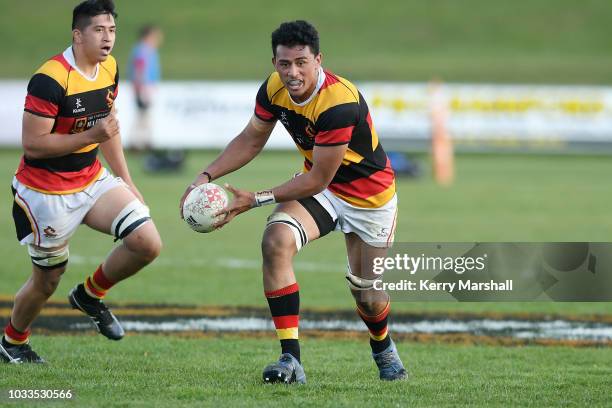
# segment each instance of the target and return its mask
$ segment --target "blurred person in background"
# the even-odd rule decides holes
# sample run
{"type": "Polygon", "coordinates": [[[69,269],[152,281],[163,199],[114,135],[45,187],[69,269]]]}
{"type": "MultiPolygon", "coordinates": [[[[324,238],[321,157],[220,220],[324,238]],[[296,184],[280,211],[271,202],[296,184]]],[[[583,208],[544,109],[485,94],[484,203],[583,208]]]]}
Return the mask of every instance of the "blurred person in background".
{"type": "Polygon", "coordinates": [[[145,170],[152,172],[181,170],[185,155],[183,151],[153,150],[153,132],[151,116],[152,107],[155,102],[156,94],[161,77],[161,63],[158,49],[162,45],[164,37],[163,32],[159,26],[152,24],[142,26],[139,32],[139,40],[132,50],[129,66],[129,77],[132,83],[137,111],[137,118],[130,134],[129,142],[130,148],[136,151],[144,151],[149,153],[145,156],[145,170]]]}

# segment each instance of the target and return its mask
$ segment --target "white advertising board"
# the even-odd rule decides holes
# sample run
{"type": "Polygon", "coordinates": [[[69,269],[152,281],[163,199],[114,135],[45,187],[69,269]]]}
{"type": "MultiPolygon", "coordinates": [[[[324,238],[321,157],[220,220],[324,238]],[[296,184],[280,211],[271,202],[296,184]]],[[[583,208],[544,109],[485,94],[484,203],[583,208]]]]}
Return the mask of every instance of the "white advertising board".
{"type": "MultiPolygon", "coordinates": [[[[450,84],[439,87],[438,98],[442,98],[447,111],[447,127],[457,149],[476,150],[483,148],[498,150],[523,147],[554,150],[577,146],[592,146],[596,149],[612,149],[612,87],[606,87],[450,84]]],[[[253,112],[255,96],[260,83],[251,81],[165,81],[158,87],[151,115],[154,146],[169,148],[221,148],[243,129],[253,112]]],[[[432,88],[429,84],[407,83],[363,82],[357,84],[369,104],[376,129],[383,143],[395,146],[419,146],[426,149],[430,140],[432,88]]],[[[0,108],[0,145],[15,146],[20,145],[21,119],[27,81],[0,81],[0,89],[4,103],[0,108]]],[[[128,145],[134,130],[136,113],[130,83],[121,83],[117,105],[124,143],[128,145]]],[[[292,147],[293,143],[282,127],[277,125],[267,147],[283,149],[292,147]]]]}

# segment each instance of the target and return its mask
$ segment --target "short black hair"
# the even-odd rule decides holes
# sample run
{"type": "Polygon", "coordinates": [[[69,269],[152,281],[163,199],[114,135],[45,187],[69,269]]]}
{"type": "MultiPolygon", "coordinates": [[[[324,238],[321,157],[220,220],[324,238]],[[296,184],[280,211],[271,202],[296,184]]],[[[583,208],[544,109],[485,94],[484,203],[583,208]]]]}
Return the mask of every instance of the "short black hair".
{"type": "Polygon", "coordinates": [[[153,32],[160,30],[160,29],[157,25],[153,24],[147,24],[142,26],[139,30],[139,39],[143,39],[150,35],[153,32]]]}
{"type": "Polygon", "coordinates": [[[278,45],[293,47],[297,45],[302,45],[309,46],[314,55],[319,55],[319,35],[315,27],[306,21],[302,20],[295,20],[297,21],[286,22],[282,23],[271,35],[273,55],[276,56],[276,49],[278,45]]]}
{"type": "Polygon", "coordinates": [[[104,14],[109,14],[116,18],[117,18],[117,14],[115,11],[115,6],[113,0],[86,0],[75,7],[73,11],[72,28],[82,30],[90,24],[92,16],[93,17],[104,14]]]}

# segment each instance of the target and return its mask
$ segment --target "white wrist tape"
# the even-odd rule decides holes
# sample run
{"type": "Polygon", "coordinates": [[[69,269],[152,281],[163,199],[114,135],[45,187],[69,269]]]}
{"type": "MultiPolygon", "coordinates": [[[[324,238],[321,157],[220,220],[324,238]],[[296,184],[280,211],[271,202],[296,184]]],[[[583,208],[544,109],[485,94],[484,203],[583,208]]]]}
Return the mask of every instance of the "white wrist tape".
{"type": "Polygon", "coordinates": [[[271,190],[266,190],[264,191],[256,192],[255,195],[255,207],[259,207],[276,203],[276,201],[274,195],[271,190]]]}

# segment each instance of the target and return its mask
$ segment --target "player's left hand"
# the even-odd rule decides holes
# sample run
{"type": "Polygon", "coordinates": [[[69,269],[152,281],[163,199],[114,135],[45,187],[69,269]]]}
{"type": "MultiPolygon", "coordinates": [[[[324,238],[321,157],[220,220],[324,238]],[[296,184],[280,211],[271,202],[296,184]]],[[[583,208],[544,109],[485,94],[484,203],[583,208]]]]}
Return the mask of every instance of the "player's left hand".
{"type": "Polygon", "coordinates": [[[221,228],[231,221],[236,216],[253,208],[255,201],[255,193],[238,189],[226,183],[224,187],[232,193],[234,197],[228,206],[217,212],[214,216],[226,214],[225,218],[214,225],[215,229],[221,228]]]}

